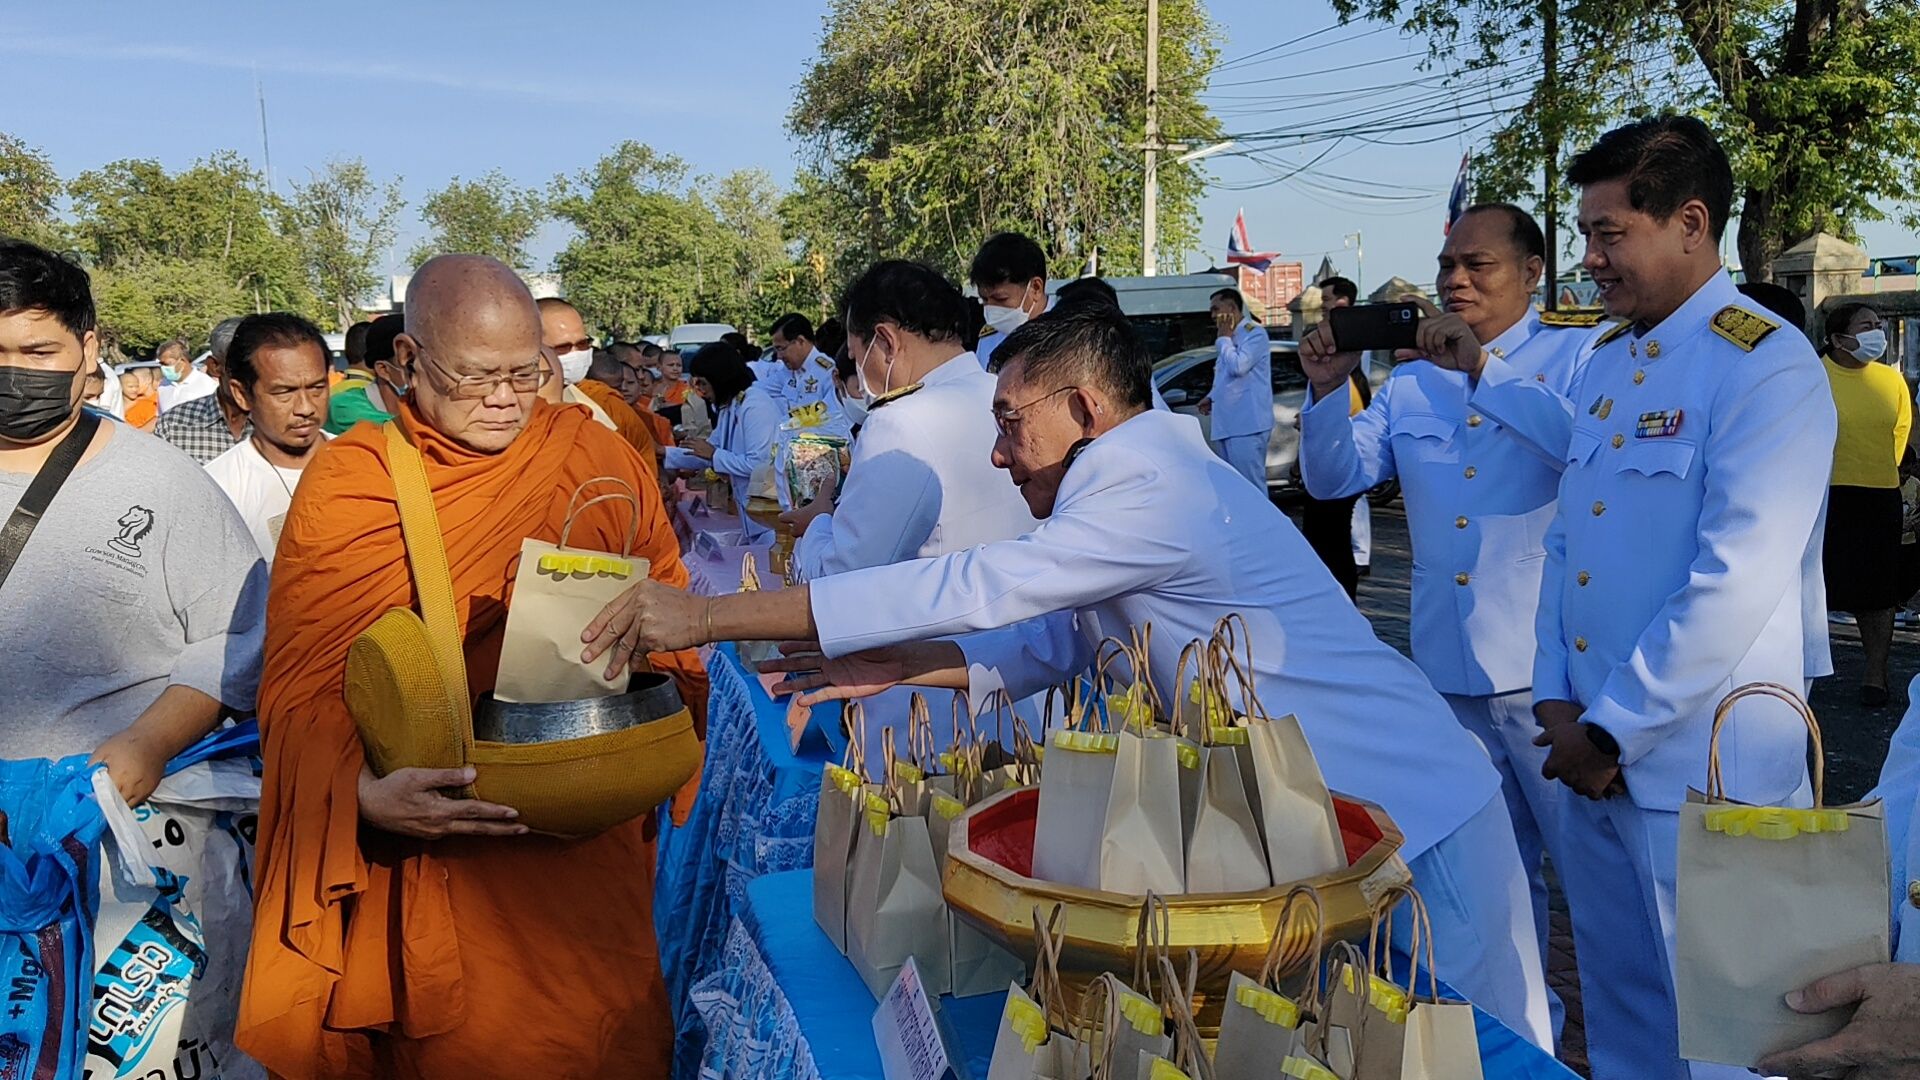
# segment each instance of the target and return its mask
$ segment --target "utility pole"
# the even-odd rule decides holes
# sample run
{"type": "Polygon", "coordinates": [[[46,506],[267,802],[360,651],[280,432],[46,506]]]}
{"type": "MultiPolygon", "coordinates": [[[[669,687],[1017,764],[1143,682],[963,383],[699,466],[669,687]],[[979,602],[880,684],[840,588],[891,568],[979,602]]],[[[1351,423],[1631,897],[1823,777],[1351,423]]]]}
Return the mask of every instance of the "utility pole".
{"type": "Polygon", "coordinates": [[[1143,146],[1145,157],[1143,195],[1143,276],[1157,275],[1157,234],[1158,156],[1161,148],[1158,115],[1158,98],[1159,0],[1147,0],[1146,95],[1145,142],[1143,146]]]}
{"type": "Polygon", "coordinates": [[[1356,253],[1356,262],[1355,285],[1363,300],[1366,295],[1364,288],[1364,263],[1362,239],[1362,234],[1357,231],[1343,238],[1343,245],[1346,240],[1351,240],[1356,253]]]}
{"type": "Polygon", "coordinates": [[[268,136],[267,113],[263,86],[259,80],[256,67],[255,72],[256,91],[260,116],[263,156],[263,168],[269,192],[273,190],[273,177],[268,136]]]}
{"type": "Polygon", "coordinates": [[[1545,287],[1544,308],[1548,311],[1557,310],[1558,245],[1557,162],[1560,140],[1557,111],[1558,0],[1542,0],[1544,72],[1540,88],[1545,146],[1543,177],[1543,197],[1545,252],[1545,287]]]}

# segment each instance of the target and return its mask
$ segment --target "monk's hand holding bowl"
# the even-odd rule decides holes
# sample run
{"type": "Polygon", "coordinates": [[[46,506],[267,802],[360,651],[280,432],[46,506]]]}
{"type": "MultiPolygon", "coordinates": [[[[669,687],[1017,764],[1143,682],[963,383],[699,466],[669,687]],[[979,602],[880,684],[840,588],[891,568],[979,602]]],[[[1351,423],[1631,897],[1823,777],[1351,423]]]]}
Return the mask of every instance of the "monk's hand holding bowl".
{"type": "Polygon", "coordinates": [[[702,631],[707,626],[709,598],[648,580],[638,581],[605,608],[584,630],[582,661],[588,664],[607,654],[606,678],[615,678],[624,670],[634,670],[636,658],[643,661],[646,653],[672,651],[706,643],[702,631]]]}
{"type": "Polygon", "coordinates": [[[388,832],[430,840],[457,835],[505,836],[526,834],[529,829],[515,821],[518,812],[508,807],[475,799],[458,799],[447,796],[442,789],[456,788],[472,782],[476,773],[471,767],[450,769],[400,768],[381,778],[363,766],[358,785],[359,813],[364,822],[388,832]]]}

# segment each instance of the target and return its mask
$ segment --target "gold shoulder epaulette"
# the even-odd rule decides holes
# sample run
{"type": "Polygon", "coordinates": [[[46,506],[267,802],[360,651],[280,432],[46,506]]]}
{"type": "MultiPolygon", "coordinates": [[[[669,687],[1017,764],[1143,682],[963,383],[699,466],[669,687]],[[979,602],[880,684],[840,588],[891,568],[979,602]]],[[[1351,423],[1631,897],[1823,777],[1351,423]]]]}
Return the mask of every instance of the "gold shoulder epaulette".
{"type": "Polygon", "coordinates": [[[869,404],[868,409],[870,413],[912,394],[921,389],[923,384],[919,383],[914,383],[893,390],[876,398],[869,404]]]}
{"type": "Polygon", "coordinates": [[[1771,333],[1780,328],[1781,324],[1737,305],[1728,305],[1715,314],[1710,324],[1715,333],[1738,346],[1744,351],[1750,352],[1771,333]]]}
{"type": "Polygon", "coordinates": [[[833,360],[822,354],[815,357],[816,364],[824,369],[831,369],[835,366],[833,360]]]}
{"type": "Polygon", "coordinates": [[[1600,335],[1593,345],[1595,349],[1605,345],[1628,331],[1632,324],[1624,319],[1614,323],[1600,335]]]}
{"type": "Polygon", "coordinates": [[[1591,328],[1599,325],[1605,319],[1601,311],[1576,311],[1543,311],[1540,315],[1541,324],[1549,327],[1572,328],[1591,328]]]}

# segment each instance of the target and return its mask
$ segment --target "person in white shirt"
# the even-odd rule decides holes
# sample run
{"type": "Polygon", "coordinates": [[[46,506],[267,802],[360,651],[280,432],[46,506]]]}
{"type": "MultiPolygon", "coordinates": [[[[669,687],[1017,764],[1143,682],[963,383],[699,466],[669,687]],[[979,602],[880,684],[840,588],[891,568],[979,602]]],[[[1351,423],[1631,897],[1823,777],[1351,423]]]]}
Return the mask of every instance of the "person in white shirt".
{"type": "Polygon", "coordinates": [[[834,387],[834,360],[815,347],[812,323],[804,316],[794,313],[780,318],[772,328],[773,365],[767,380],[767,390],[782,402],[788,413],[817,404],[824,404],[828,412],[827,428],[844,433],[850,426],[834,387]]]}
{"type": "Polygon", "coordinates": [[[1533,624],[1539,597],[1545,528],[1550,523],[1573,422],[1566,396],[1598,316],[1543,318],[1531,305],[1544,268],[1545,238],[1533,218],[1515,205],[1498,203],[1472,206],[1454,223],[1438,256],[1437,291],[1448,310],[1427,310],[1418,327],[1425,348],[1394,368],[1367,408],[1352,415],[1349,377],[1364,362],[1361,352],[1336,352],[1329,323],[1323,321],[1301,341],[1300,361],[1312,385],[1301,419],[1300,465],[1306,489],[1317,500],[1344,500],[1397,476],[1404,496],[1413,555],[1411,633],[1412,656],[1464,726],[1481,740],[1496,765],[1529,876],[1539,940],[1545,951],[1549,916],[1541,855],[1555,849],[1554,827],[1565,789],[1540,774],[1546,755],[1533,741],[1539,730],[1532,715],[1533,624]],[[1525,390],[1510,425],[1487,419],[1487,402],[1525,390]]]}
{"type": "Polygon", "coordinates": [[[1210,438],[1218,455],[1263,493],[1267,490],[1267,453],[1274,421],[1269,334],[1265,328],[1247,315],[1243,298],[1237,290],[1229,288],[1216,291],[1210,299],[1210,310],[1217,332],[1217,353],[1212,389],[1199,408],[1211,416],[1210,438]]]}
{"type": "Polygon", "coordinates": [[[636,586],[602,612],[584,635],[591,656],[725,639],[817,640],[826,657],[798,657],[768,666],[777,670],[823,669],[793,683],[813,700],[863,695],[905,682],[1020,697],[1086,669],[1099,639],[1151,623],[1160,642],[1147,671],[1165,701],[1174,699],[1178,645],[1208,635],[1222,616],[1239,612],[1250,630],[1258,695],[1270,706],[1297,715],[1330,788],[1385,806],[1406,835],[1403,852],[1432,912],[1438,974],[1539,1046],[1551,1043],[1543,970],[1529,909],[1526,881],[1494,768],[1412,662],[1381,642],[1280,510],[1211,452],[1192,419],[1149,408],[1150,365],[1137,330],[1115,309],[1088,303],[1022,326],[1003,347],[993,410],[999,434],[993,453],[1041,523],[1026,535],[932,558],[853,571],[775,593],[699,599],[636,586]]]}
{"type": "Polygon", "coordinates": [[[164,343],[156,352],[156,359],[159,363],[163,382],[158,395],[158,411],[163,414],[178,405],[214,394],[219,386],[219,381],[192,365],[188,343],[180,338],[164,343]]]}
{"type": "Polygon", "coordinates": [[[273,313],[248,316],[241,320],[227,352],[224,369],[232,399],[249,415],[251,434],[206,465],[206,471],[239,511],[265,560],[272,563],[283,523],[302,472],[329,437],[324,432],[330,388],[327,342],[315,325],[295,314],[273,313]]]}
{"type": "Polygon", "coordinates": [[[984,242],[969,266],[969,280],[982,304],[986,329],[975,346],[981,368],[990,370],[995,352],[1012,332],[1051,307],[1047,290],[1047,268],[1045,254],[1036,242],[1021,234],[1003,231],[984,242]]]}
{"type": "MultiPolygon", "coordinates": [[[[849,344],[861,385],[875,389],[844,486],[837,493],[829,486],[807,505],[782,516],[800,537],[793,553],[800,580],[813,580],[862,568],[940,555],[1022,535],[1036,524],[1024,501],[991,461],[996,432],[990,410],[996,382],[961,345],[966,308],[962,294],[938,272],[922,264],[893,260],[875,264],[852,285],[844,298],[849,344]]],[[[898,689],[866,703],[870,764],[880,762],[880,730],[892,726],[900,753],[907,750],[908,691],[898,689]]]]}
{"type": "Polygon", "coordinates": [[[771,462],[774,438],[787,413],[757,380],[736,347],[723,341],[704,345],[687,364],[693,391],[718,409],[710,439],[694,437],[666,450],[665,468],[696,473],[710,468],[730,479],[745,543],[761,543],[772,539],[772,531],[746,515],[749,497],[775,498],[771,462]]]}

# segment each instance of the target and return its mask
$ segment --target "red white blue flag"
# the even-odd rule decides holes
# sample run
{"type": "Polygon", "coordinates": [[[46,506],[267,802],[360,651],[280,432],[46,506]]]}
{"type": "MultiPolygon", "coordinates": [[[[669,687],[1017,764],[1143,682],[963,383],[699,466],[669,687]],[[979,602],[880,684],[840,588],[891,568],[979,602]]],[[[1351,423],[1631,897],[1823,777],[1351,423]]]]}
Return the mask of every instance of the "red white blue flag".
{"type": "Polygon", "coordinates": [[[1468,185],[1470,166],[1470,151],[1463,157],[1449,197],[1447,221],[1443,229],[1443,235],[1450,234],[1451,226],[1466,210],[1469,204],[1468,185]]]}
{"type": "Polygon", "coordinates": [[[1227,250],[1227,260],[1229,264],[1244,265],[1263,273],[1281,253],[1254,251],[1248,238],[1243,209],[1238,211],[1229,239],[1227,250]]]}

